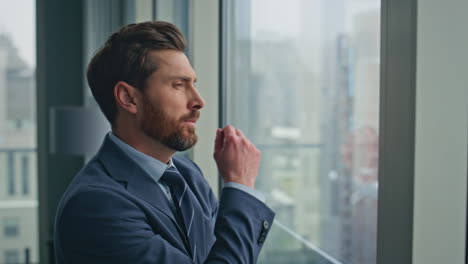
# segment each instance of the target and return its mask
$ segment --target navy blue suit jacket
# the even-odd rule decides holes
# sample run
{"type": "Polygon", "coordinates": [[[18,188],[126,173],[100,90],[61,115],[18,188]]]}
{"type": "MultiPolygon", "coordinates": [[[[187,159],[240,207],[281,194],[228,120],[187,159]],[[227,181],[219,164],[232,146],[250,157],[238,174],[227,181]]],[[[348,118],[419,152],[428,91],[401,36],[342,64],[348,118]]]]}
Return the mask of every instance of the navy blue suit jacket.
{"type": "Polygon", "coordinates": [[[117,146],[107,136],[99,152],[75,177],[64,194],[58,206],[55,222],[54,242],[57,263],[113,263],[256,263],[258,255],[275,215],[265,204],[243,191],[233,188],[224,188],[219,203],[197,165],[188,159],[177,157],[172,158],[174,163],[197,198],[197,209],[202,211],[203,219],[199,219],[197,226],[194,226],[197,238],[197,259],[192,260],[185,248],[167,198],[155,181],[117,146]]]}

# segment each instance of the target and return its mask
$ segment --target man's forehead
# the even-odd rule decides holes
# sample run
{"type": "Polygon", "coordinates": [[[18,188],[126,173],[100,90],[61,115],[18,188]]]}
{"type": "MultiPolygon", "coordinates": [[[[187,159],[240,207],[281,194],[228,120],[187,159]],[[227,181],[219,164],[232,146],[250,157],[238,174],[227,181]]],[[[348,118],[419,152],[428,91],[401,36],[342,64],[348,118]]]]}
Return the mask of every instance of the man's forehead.
{"type": "Polygon", "coordinates": [[[159,64],[164,64],[170,66],[177,66],[182,64],[183,63],[191,65],[190,64],[188,60],[188,59],[184,53],[180,51],[176,50],[171,50],[167,49],[169,50],[163,50],[153,51],[150,56],[153,60],[159,64]]]}
{"type": "Polygon", "coordinates": [[[163,50],[161,51],[156,51],[151,54],[158,68],[157,72],[164,73],[168,79],[187,79],[196,80],[196,74],[190,63],[188,59],[183,52],[175,50],[163,50]]]}

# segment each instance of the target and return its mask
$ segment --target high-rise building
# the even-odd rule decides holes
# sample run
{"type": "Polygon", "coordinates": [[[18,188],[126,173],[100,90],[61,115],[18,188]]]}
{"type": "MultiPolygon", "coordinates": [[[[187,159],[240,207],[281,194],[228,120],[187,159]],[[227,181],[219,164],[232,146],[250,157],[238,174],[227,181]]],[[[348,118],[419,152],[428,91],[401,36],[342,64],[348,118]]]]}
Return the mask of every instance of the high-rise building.
{"type": "Polygon", "coordinates": [[[6,35],[0,35],[0,263],[13,263],[38,262],[38,218],[36,152],[35,90],[35,78],[34,69],[27,65],[20,56],[10,37],[6,35]]]}

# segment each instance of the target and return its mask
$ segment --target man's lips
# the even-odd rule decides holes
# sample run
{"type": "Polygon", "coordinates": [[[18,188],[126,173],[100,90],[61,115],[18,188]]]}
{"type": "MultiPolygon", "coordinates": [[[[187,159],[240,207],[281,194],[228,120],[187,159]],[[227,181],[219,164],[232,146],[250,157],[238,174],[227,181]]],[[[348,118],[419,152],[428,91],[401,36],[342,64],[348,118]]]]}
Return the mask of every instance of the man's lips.
{"type": "Polygon", "coordinates": [[[195,125],[198,119],[187,119],[189,120],[185,120],[184,119],[183,124],[185,124],[189,126],[195,127],[195,125]]]}
{"type": "Polygon", "coordinates": [[[196,126],[195,125],[199,118],[200,114],[200,112],[195,112],[190,115],[189,115],[184,118],[183,119],[182,123],[185,124],[192,126],[196,126]]]}

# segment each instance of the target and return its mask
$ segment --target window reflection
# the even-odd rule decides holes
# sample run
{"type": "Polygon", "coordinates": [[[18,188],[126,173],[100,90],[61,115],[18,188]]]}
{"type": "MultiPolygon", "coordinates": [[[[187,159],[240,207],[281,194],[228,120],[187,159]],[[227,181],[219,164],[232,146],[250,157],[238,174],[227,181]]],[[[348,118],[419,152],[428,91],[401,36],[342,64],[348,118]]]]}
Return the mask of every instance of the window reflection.
{"type": "Polygon", "coordinates": [[[378,176],[378,135],[380,31],[380,0],[340,0],[336,1],[314,0],[294,0],[286,2],[278,0],[226,1],[224,18],[226,26],[224,63],[228,105],[226,123],[231,123],[243,130],[262,151],[262,165],[256,187],[267,194],[269,204],[277,213],[276,223],[269,236],[259,262],[264,263],[333,263],[376,264],[376,239],[378,176]]]}

